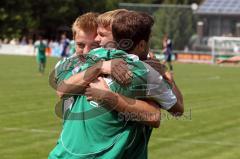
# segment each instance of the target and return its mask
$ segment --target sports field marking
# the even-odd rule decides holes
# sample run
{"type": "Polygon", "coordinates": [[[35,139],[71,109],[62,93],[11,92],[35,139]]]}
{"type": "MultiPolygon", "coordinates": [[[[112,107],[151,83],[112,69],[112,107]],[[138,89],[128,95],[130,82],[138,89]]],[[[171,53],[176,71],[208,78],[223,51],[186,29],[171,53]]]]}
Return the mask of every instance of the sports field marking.
{"type": "MultiPolygon", "coordinates": [[[[201,77],[197,79],[201,81],[202,80],[220,80],[221,78],[221,76],[215,75],[215,76],[201,77]]],[[[192,81],[192,79],[190,78],[181,78],[182,81],[192,81]]]]}
{"type": "Polygon", "coordinates": [[[19,131],[23,132],[38,133],[60,133],[60,131],[55,130],[51,130],[37,129],[30,129],[24,128],[10,127],[3,127],[1,128],[0,129],[0,130],[7,131],[19,131]]]}
{"type": "Polygon", "coordinates": [[[190,144],[201,144],[212,145],[227,146],[235,146],[240,147],[240,144],[232,142],[216,141],[199,140],[191,140],[185,139],[169,138],[158,138],[154,137],[154,140],[163,141],[171,141],[182,142],[190,144]]]}
{"type": "Polygon", "coordinates": [[[19,111],[15,112],[5,112],[1,114],[14,115],[14,116],[17,115],[24,115],[32,113],[37,113],[42,112],[49,111],[49,107],[48,109],[32,110],[19,111]]]}
{"type": "MultiPolygon", "coordinates": [[[[240,144],[232,142],[216,141],[199,140],[191,140],[185,139],[169,138],[165,138],[167,137],[162,138],[156,137],[151,137],[155,139],[153,140],[164,141],[171,141],[182,142],[190,144],[202,144],[211,145],[228,146],[235,146],[240,147],[240,144]]],[[[36,129],[29,129],[9,127],[4,127],[0,129],[4,131],[18,131],[34,133],[51,133],[56,134],[54,133],[59,133],[59,131],[53,130],[36,129]]],[[[155,143],[158,144],[160,143],[155,143]]]]}
{"type": "Polygon", "coordinates": [[[222,78],[219,76],[211,76],[205,79],[212,80],[218,80],[222,78]]]}

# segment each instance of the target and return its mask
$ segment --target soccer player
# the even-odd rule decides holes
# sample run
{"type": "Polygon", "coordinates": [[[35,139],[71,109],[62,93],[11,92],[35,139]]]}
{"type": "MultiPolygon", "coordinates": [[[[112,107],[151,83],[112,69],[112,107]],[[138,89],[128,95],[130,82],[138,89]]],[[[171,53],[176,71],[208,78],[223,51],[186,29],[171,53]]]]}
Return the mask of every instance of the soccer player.
{"type": "Polygon", "coordinates": [[[68,52],[67,54],[69,44],[70,42],[68,38],[67,40],[66,34],[62,34],[61,37],[61,44],[62,48],[61,57],[63,58],[68,56],[68,52]]]}
{"type": "Polygon", "coordinates": [[[165,35],[163,39],[163,52],[165,56],[164,64],[166,64],[166,62],[169,66],[170,71],[173,71],[173,67],[171,62],[172,60],[172,54],[173,48],[171,39],[168,38],[168,35],[165,35]]]}
{"type": "Polygon", "coordinates": [[[44,42],[42,38],[42,36],[39,36],[38,40],[35,42],[34,47],[34,53],[38,56],[36,56],[38,64],[38,70],[40,74],[44,74],[44,72],[46,64],[46,50],[47,46],[44,42]],[[37,50],[37,54],[36,52],[37,50]]]}
{"type": "MultiPolygon", "coordinates": [[[[97,24],[96,20],[98,15],[99,14],[90,12],[76,18],[76,19],[72,26],[73,39],[75,42],[75,53],[69,57],[61,59],[57,64],[56,63],[55,69],[50,78],[52,87],[55,89],[57,89],[56,85],[58,85],[64,80],[68,78],[74,74],[74,70],[85,63],[85,59],[83,55],[87,54],[89,51],[100,46],[98,44],[95,40],[95,38],[97,34],[96,29],[97,31],[97,24]]],[[[64,115],[65,110],[67,110],[72,103],[73,97],[69,98],[67,97],[62,99],[64,104],[63,105],[59,104],[58,106],[63,106],[62,110],[61,115],[64,115]]]]}
{"type": "MultiPolygon", "coordinates": [[[[146,28],[151,28],[153,22],[151,18],[146,14],[142,13],[130,12],[124,12],[119,14],[113,22],[112,28],[113,36],[114,40],[118,43],[117,46],[122,47],[120,43],[122,39],[133,39],[139,42],[135,46],[133,42],[132,47],[125,47],[126,51],[130,53],[138,55],[139,58],[144,60],[147,59],[148,45],[150,30],[146,28]]],[[[174,97],[166,92],[165,93],[166,96],[164,98],[162,91],[163,91],[162,86],[164,89],[164,84],[158,79],[162,77],[154,70],[150,66],[145,65],[149,70],[149,75],[147,79],[149,88],[146,89],[150,92],[147,93],[147,97],[157,101],[162,108],[168,110],[172,114],[177,116],[183,114],[183,101],[181,93],[169,72],[162,73],[171,86],[173,91],[177,98],[177,103],[168,105],[162,101],[168,101],[167,99],[173,99],[169,101],[174,101],[174,97]],[[157,86],[157,88],[150,88],[157,86]]],[[[128,150],[127,148],[123,158],[147,158],[147,151],[146,147],[151,134],[152,128],[146,126],[143,132],[137,134],[135,139],[132,143],[132,145],[128,150]]],[[[104,97],[106,98],[106,103],[107,101],[110,106],[112,101],[107,98],[107,97],[113,97],[118,98],[118,105],[127,105],[130,99],[124,100],[117,94],[113,92],[107,92],[108,88],[106,84],[103,80],[99,80],[99,82],[90,84],[90,88],[87,89],[86,93],[90,100],[95,99],[100,99],[104,100],[104,97]],[[100,92],[103,94],[104,90],[108,96],[106,97],[101,95],[100,92]]],[[[99,29],[102,31],[105,29],[99,29]]],[[[124,49],[123,47],[120,49],[124,49]]]]}

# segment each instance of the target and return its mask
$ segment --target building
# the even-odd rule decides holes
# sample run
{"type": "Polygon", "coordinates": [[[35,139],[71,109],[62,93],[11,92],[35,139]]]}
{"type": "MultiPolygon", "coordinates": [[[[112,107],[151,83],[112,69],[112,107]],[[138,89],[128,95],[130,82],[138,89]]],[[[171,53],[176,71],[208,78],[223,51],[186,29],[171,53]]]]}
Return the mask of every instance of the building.
{"type": "Polygon", "coordinates": [[[201,37],[222,36],[240,36],[240,0],[205,0],[199,7],[197,11],[196,10],[196,14],[199,18],[199,20],[197,24],[197,29],[198,35],[201,37]]]}

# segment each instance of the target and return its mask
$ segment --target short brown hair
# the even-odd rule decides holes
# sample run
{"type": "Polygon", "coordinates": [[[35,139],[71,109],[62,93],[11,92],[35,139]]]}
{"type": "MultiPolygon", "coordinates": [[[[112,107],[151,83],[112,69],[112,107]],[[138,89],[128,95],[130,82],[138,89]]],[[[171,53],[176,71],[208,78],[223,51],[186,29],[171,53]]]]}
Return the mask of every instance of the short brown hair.
{"type": "Polygon", "coordinates": [[[118,14],[122,12],[126,12],[129,10],[123,9],[118,9],[110,11],[109,11],[99,15],[97,19],[97,23],[105,28],[113,26],[112,25],[113,21],[118,14]]]}
{"type": "MultiPolygon", "coordinates": [[[[154,21],[152,17],[146,13],[142,12],[130,11],[126,12],[124,12],[118,15],[113,22],[112,27],[112,31],[113,37],[116,42],[120,44],[122,39],[126,40],[130,40],[132,41],[132,45],[129,47],[124,48],[120,48],[121,50],[128,51],[132,51],[141,40],[146,40],[144,41],[148,42],[150,37],[151,29],[154,23],[154,21]]],[[[120,46],[122,45],[117,45],[120,46]]]]}
{"type": "Polygon", "coordinates": [[[75,21],[72,26],[73,38],[75,39],[76,34],[78,30],[82,30],[87,33],[92,32],[96,32],[97,28],[97,18],[99,14],[97,13],[91,12],[87,12],[89,13],[86,13],[78,17],[75,21]]]}

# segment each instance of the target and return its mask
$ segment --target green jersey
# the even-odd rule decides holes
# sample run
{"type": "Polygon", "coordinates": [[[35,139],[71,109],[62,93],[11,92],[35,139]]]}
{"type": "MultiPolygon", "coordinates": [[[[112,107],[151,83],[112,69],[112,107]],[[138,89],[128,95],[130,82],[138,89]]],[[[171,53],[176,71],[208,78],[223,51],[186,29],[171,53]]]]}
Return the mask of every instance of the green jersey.
{"type": "Polygon", "coordinates": [[[34,46],[37,50],[37,59],[40,63],[41,61],[45,62],[46,56],[45,51],[47,46],[45,45],[43,41],[36,41],[34,45],[34,46]]]}
{"type": "Polygon", "coordinates": [[[64,58],[57,63],[55,67],[55,82],[58,84],[64,80],[65,79],[67,79],[73,75],[76,74],[80,67],[80,66],[84,64],[85,62],[79,58],[80,57],[74,54],[72,56],[65,58],[64,58]]]}
{"type": "MultiPolygon", "coordinates": [[[[60,137],[56,146],[50,154],[48,159],[57,158],[77,159],[86,158],[122,158],[125,152],[132,144],[138,135],[138,133],[142,133],[144,126],[135,122],[122,120],[117,111],[107,109],[104,103],[99,103],[92,101],[87,101],[86,96],[74,96],[74,102],[68,110],[60,137]]],[[[110,60],[116,58],[123,58],[128,64],[129,68],[133,74],[133,78],[130,85],[123,87],[109,77],[104,78],[108,85],[111,91],[133,98],[140,98],[146,96],[146,85],[147,71],[141,60],[140,62],[136,56],[129,55],[122,51],[118,50],[108,50],[102,48],[91,51],[87,56],[86,63],[79,68],[78,72],[85,70],[100,60],[110,60]]],[[[142,150],[147,146],[144,144],[142,150]]]]}

